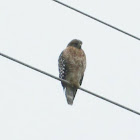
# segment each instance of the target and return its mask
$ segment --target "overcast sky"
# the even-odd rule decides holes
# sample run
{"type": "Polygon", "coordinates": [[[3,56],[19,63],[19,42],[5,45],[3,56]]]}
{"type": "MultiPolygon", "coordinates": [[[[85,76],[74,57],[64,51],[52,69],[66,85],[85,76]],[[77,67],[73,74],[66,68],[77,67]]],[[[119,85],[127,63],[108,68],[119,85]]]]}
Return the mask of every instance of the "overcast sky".
{"type": "MultiPolygon", "coordinates": [[[[61,52],[73,38],[80,39],[83,43],[82,47],[86,54],[87,58],[87,66],[83,82],[82,87],[124,105],[140,112],[140,41],[123,34],[71,10],[50,0],[26,0],[22,1],[16,0],[0,0],[0,52],[4,53],[19,60],[52,74],[58,77],[58,58],[61,52]]],[[[69,106],[66,101],[60,82],[0,56],[0,139],[3,140],[94,140],[140,140],[140,116],[106,102],[89,94],[79,90],[77,93],[73,106],[69,106]]],[[[88,0],[84,1],[80,0],[60,0],[63,2],[113,25],[128,32],[140,37],[140,20],[139,16],[140,10],[140,4],[139,0],[119,0],[115,1],[109,0],[88,0]]]]}

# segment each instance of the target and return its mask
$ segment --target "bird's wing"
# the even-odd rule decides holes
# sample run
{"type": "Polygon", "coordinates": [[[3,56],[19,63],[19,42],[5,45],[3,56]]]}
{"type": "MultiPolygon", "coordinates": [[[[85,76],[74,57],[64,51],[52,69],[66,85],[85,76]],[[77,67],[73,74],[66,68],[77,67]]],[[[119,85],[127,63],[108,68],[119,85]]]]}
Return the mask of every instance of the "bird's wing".
{"type": "Polygon", "coordinates": [[[83,79],[84,75],[83,75],[80,80],[80,86],[82,83],[83,79]]]}
{"type": "MultiPolygon", "coordinates": [[[[67,63],[63,55],[63,52],[62,52],[59,57],[58,61],[59,73],[59,78],[61,78],[65,80],[66,80],[67,68],[67,63]]],[[[66,86],[66,84],[62,82],[61,83],[64,89],[66,86]]]]}

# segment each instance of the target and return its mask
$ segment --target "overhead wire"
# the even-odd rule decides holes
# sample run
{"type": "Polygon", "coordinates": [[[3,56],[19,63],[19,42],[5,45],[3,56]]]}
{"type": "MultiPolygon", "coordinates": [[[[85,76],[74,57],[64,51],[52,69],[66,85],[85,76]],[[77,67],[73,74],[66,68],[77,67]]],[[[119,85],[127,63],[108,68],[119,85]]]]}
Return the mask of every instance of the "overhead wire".
{"type": "Polygon", "coordinates": [[[92,16],[81,11],[68,5],[61,2],[57,0],[53,0],[53,1],[66,7],[79,13],[92,19],[97,21],[98,22],[99,22],[107,26],[116,30],[129,36],[140,41],[140,38],[127,32],[116,27],[101,20],[92,16]]]}
{"type": "MultiPolygon", "coordinates": [[[[39,69],[25,63],[20,61],[5,54],[1,53],[0,54],[0,55],[6,58],[22,65],[24,65],[24,66],[36,71],[48,76],[52,78],[60,81],[67,84],[71,85],[69,82],[63,79],[57,77],[53,75],[39,69]]],[[[104,97],[96,94],[81,87],[79,87],[79,89],[92,95],[104,100],[117,106],[129,111],[138,115],[140,115],[140,112],[134,110],[118,103],[104,97]]]]}

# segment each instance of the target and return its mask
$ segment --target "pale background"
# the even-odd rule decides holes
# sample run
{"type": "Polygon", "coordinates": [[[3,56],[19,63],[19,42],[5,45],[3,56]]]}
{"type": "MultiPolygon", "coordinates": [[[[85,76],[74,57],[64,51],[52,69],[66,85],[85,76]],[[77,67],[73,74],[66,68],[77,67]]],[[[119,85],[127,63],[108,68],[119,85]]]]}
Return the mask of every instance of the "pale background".
{"type": "MultiPolygon", "coordinates": [[[[87,56],[87,67],[82,87],[117,102],[136,110],[140,112],[140,41],[134,39],[97,22],[62,6],[50,0],[26,0],[22,1],[16,0],[0,0],[0,52],[4,53],[26,63],[52,74],[58,77],[58,58],[60,53],[72,39],[76,38],[83,41],[83,48],[87,56]]],[[[140,116],[106,102],[89,94],[79,90],[74,101],[73,106],[69,106],[66,101],[60,82],[9,60],[0,56],[0,140],[140,140],[140,116]]],[[[109,0],[60,0],[63,2],[100,19],[137,36],[140,37],[140,4],[139,0],[119,0],[115,1],[109,0]]]]}

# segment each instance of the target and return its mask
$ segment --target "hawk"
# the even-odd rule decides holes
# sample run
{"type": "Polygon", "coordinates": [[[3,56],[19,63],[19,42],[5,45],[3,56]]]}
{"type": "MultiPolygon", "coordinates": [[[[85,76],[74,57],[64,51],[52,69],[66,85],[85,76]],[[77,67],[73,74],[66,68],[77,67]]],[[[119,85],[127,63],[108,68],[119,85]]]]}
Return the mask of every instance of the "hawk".
{"type": "Polygon", "coordinates": [[[82,41],[75,39],[74,39],[67,45],[66,49],[63,50],[59,57],[58,61],[59,73],[59,77],[63,79],[68,81],[71,85],[66,84],[63,82],[60,83],[62,84],[64,91],[65,89],[65,93],[67,101],[68,104],[72,105],[78,88],[82,83],[82,79],[83,81],[84,74],[86,67],[86,56],[84,52],[81,47],[82,43],[82,41]]]}

